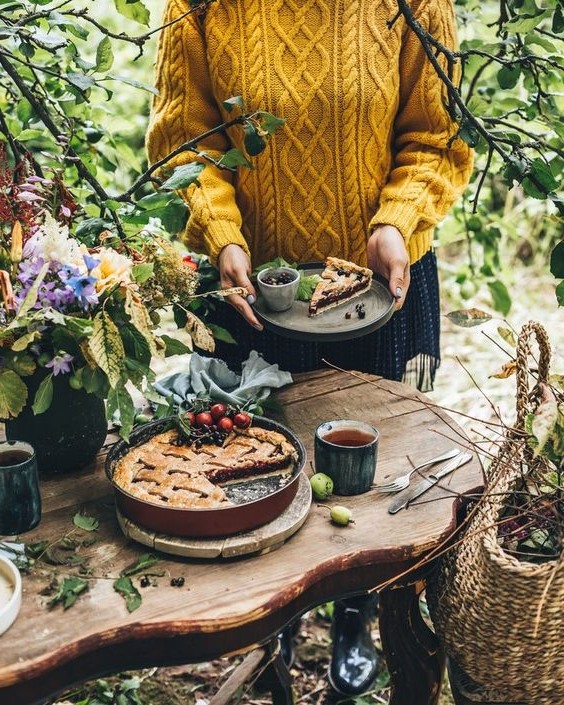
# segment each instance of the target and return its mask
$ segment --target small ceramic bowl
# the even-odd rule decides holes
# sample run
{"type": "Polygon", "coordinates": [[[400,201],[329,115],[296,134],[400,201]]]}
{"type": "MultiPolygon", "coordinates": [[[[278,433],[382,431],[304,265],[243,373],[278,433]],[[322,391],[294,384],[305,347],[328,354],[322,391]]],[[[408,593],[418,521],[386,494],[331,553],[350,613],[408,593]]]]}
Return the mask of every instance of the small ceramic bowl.
{"type": "Polygon", "coordinates": [[[265,301],[266,305],[273,311],[281,312],[290,309],[294,302],[299,284],[300,275],[298,270],[288,267],[278,267],[261,270],[257,276],[257,280],[260,292],[265,301]],[[265,281],[271,278],[276,278],[282,274],[286,274],[293,279],[287,283],[276,284],[265,281]]]}
{"type": "Polygon", "coordinates": [[[7,631],[16,618],[21,606],[22,592],[22,584],[20,572],[13,562],[0,555],[0,635],[7,631]]]}

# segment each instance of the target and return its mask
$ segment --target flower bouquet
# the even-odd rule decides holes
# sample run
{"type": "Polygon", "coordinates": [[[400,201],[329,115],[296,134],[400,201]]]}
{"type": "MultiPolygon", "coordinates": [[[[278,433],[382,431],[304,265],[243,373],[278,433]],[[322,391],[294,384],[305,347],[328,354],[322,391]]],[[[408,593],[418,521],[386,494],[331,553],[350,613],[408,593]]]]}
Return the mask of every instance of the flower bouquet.
{"type": "MultiPolygon", "coordinates": [[[[106,416],[120,424],[122,437],[127,438],[134,422],[135,407],[130,391],[132,385],[157,404],[166,401],[150,388],[155,376],[149,365],[153,357],[190,352],[191,340],[204,350],[214,350],[213,334],[190,309],[196,299],[199,279],[195,259],[184,257],[175,246],[148,229],[129,239],[122,239],[108,232],[102,233],[97,246],[89,248],[70,235],[68,223],[73,205],[58,199],[56,220],[51,213],[54,189],[53,183],[36,176],[17,185],[18,192],[8,200],[0,187],[0,419],[13,419],[30,405],[34,415],[43,414],[52,404],[55,383],[64,380],[71,390],[82,391],[107,401],[106,416]],[[175,338],[157,333],[158,310],[172,305],[183,314],[182,322],[190,336],[186,344],[175,338]],[[38,375],[41,381],[37,387],[26,384],[38,375]]],[[[227,296],[235,290],[214,293],[227,296]]]]}

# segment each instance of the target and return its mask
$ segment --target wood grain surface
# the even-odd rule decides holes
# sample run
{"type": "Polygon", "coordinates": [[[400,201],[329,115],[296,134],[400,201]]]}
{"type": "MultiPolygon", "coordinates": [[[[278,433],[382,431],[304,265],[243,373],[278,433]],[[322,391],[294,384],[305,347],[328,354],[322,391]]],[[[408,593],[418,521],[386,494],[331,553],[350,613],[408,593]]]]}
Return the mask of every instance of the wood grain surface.
{"type": "MultiPolygon", "coordinates": [[[[23,607],[14,625],[0,639],[0,703],[25,705],[88,677],[125,668],[201,661],[246,650],[258,643],[264,643],[299,613],[337,596],[357,593],[381,584],[413,565],[449,536],[456,525],[458,494],[478,491],[482,483],[482,470],[477,458],[447,478],[444,487],[435,487],[418,502],[391,517],[386,511],[391,498],[371,492],[359,496],[331,499],[352,509],[356,523],[342,528],[329,522],[329,502],[314,503],[302,528],[273,553],[227,560],[200,560],[162,555],[157,568],[166,571],[156,587],[140,588],[144,603],[131,615],[111,584],[124,568],[148,550],[123,536],[116,518],[112,488],[103,471],[104,450],[95,463],[81,471],[59,477],[41,478],[43,517],[38,527],[21,538],[27,542],[43,540],[56,541],[71,531],[76,538],[87,535],[73,526],[73,515],[79,510],[100,520],[94,543],[81,551],[88,556],[89,588],[70,609],[46,609],[46,598],[40,594],[53,576],[61,578],[77,571],[60,565],[38,569],[24,577],[23,607]],[[184,588],[170,586],[170,577],[184,576],[184,588]]],[[[421,394],[404,385],[371,377],[372,383],[330,369],[296,376],[296,382],[275,395],[284,410],[277,418],[300,436],[311,460],[313,456],[313,433],[319,422],[341,418],[362,419],[381,430],[376,482],[387,480],[457,443],[462,448],[467,442],[456,423],[421,394]]]]}

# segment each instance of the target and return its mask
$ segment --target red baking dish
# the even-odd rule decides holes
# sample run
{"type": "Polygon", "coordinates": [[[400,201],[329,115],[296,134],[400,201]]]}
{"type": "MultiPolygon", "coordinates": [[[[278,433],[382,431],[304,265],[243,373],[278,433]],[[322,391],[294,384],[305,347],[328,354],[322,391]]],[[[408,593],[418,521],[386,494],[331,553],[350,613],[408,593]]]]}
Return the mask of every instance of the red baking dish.
{"type": "Polygon", "coordinates": [[[106,458],[105,466],[106,474],[114,486],[117,507],[123,515],[143,527],[168,536],[209,538],[227,536],[251,530],[267,523],[279,516],[292,503],[298,488],[300,474],[305,464],[306,456],[305,449],[299,438],[284,425],[263,417],[253,416],[253,425],[282,433],[296,448],[298,459],[292,473],[282,486],[279,480],[247,480],[239,493],[237,482],[229,486],[230,499],[236,503],[227,507],[206,509],[169,507],[146,501],[127,492],[113,481],[113,473],[117,463],[131,448],[144,443],[170,426],[170,419],[162,419],[150,422],[133,431],[128,442],[118,441],[110,450],[106,458]],[[258,498],[249,499],[253,494],[253,487],[258,498]]]}

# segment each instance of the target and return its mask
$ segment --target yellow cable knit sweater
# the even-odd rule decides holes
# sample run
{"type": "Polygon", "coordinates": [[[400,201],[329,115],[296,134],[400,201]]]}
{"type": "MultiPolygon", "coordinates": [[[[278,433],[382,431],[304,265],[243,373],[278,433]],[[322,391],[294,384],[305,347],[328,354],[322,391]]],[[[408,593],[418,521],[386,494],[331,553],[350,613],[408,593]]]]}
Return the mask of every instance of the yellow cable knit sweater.
{"type": "MultiPolygon", "coordinates": [[[[433,226],[443,218],[468,181],[472,160],[468,147],[458,138],[448,147],[449,139],[456,129],[444,109],[445,91],[414,33],[399,19],[390,30],[386,24],[397,12],[396,0],[217,0],[208,7],[203,21],[191,14],[162,30],[155,76],[159,95],[154,101],[147,141],[149,157],[153,163],[181,144],[230,118],[220,103],[241,94],[247,110],[266,110],[286,120],[285,126],[273,136],[264,152],[253,161],[254,169],[240,168],[235,176],[208,164],[200,176],[201,187],[191,186],[183,193],[191,213],[186,235],[188,245],[198,252],[207,252],[214,262],[224,246],[236,242],[250,254],[255,265],[280,255],[293,262],[320,260],[331,254],[365,265],[367,237],[375,224],[394,224],[403,234],[412,263],[421,258],[431,247],[433,226]]],[[[419,22],[441,42],[451,47],[457,44],[451,0],[414,0],[411,4],[419,22]]],[[[198,145],[216,157],[233,146],[242,147],[242,128],[236,127],[198,145]]],[[[163,21],[167,24],[187,12],[189,0],[168,0],[163,21]]],[[[195,158],[184,152],[173,164],[184,164],[195,158]]]]}

